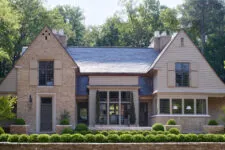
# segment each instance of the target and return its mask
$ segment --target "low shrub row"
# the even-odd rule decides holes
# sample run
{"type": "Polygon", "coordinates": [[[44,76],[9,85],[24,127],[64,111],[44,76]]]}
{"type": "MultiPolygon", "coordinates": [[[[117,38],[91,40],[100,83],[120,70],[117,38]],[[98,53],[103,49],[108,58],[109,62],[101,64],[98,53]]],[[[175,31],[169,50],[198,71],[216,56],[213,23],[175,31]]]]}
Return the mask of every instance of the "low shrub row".
{"type": "Polygon", "coordinates": [[[175,134],[167,134],[169,135],[159,134],[155,135],[151,134],[145,136],[141,134],[134,134],[136,135],[126,134],[119,135],[117,134],[111,134],[107,136],[106,136],[102,134],[94,134],[96,135],[90,134],[83,135],[81,134],[62,134],[64,135],[52,134],[53,135],[44,134],[36,135],[38,134],[27,135],[23,134],[21,135],[17,135],[1,134],[0,137],[0,142],[42,142],[40,143],[53,142],[78,143],[86,142],[91,143],[95,142],[100,143],[128,143],[133,142],[137,143],[156,142],[225,142],[225,135],[217,134],[182,134],[177,135],[175,134]]]}

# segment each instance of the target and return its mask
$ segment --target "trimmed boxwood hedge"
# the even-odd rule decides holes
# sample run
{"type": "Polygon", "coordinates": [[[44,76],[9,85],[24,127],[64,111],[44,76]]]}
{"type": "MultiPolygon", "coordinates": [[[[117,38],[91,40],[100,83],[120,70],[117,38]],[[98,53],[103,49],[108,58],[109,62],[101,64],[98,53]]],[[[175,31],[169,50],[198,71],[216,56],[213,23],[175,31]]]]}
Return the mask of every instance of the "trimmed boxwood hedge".
{"type": "MultiPolygon", "coordinates": [[[[119,143],[117,142],[125,143],[129,143],[134,142],[134,143],[155,142],[225,142],[225,135],[221,134],[177,134],[179,135],[173,134],[148,134],[142,133],[131,135],[133,134],[120,134],[122,135],[114,134],[109,134],[106,136],[103,134],[97,133],[99,134],[88,134],[84,135],[80,134],[76,133],[78,134],[65,134],[61,135],[57,134],[52,134],[51,136],[47,134],[41,134],[39,135],[35,134],[29,135],[21,134],[23,135],[11,134],[13,135],[5,134],[1,134],[0,137],[0,142],[53,142],[62,142],[69,143],[67,142],[76,143],[88,142],[107,143],[105,142],[112,143],[119,143]]],[[[120,132],[123,133],[125,132],[120,132]]]]}

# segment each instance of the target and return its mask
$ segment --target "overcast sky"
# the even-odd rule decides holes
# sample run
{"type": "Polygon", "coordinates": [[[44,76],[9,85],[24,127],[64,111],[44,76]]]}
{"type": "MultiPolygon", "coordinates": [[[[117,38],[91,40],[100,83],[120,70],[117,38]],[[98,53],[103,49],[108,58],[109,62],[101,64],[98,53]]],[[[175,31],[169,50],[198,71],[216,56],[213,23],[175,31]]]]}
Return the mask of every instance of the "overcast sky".
{"type": "MultiPolygon", "coordinates": [[[[87,25],[100,25],[104,23],[107,18],[112,16],[116,11],[121,10],[121,8],[119,4],[118,5],[119,0],[45,0],[45,6],[49,8],[53,8],[54,6],[59,5],[68,4],[74,6],[78,6],[83,10],[85,17],[85,22],[83,22],[87,25]]],[[[169,7],[175,7],[179,4],[181,4],[183,0],[160,0],[160,3],[169,7]]]]}

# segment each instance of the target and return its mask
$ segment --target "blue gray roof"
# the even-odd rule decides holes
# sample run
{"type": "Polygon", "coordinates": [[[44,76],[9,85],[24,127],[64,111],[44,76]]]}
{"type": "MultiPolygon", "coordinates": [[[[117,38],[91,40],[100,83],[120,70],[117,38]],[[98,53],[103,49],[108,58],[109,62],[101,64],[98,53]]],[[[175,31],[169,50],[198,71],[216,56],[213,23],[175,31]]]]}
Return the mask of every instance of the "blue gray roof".
{"type": "Polygon", "coordinates": [[[144,73],[148,72],[152,64],[159,54],[159,52],[151,48],[86,48],[68,47],[67,50],[79,67],[81,73],[144,73]]]}

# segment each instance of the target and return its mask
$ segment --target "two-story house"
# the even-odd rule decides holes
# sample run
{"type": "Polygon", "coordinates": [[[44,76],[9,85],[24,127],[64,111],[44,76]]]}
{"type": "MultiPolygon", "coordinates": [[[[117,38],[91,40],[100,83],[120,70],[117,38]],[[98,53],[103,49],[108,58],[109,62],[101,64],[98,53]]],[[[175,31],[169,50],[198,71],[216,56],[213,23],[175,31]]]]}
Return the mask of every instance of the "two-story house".
{"type": "Polygon", "coordinates": [[[207,124],[209,119],[218,119],[222,112],[221,108],[225,103],[225,85],[220,79],[190,39],[186,33],[182,30],[172,37],[166,35],[154,37],[151,42],[149,48],[90,48],[66,47],[66,37],[58,34],[56,35],[46,26],[29,46],[25,48],[22,55],[6,78],[0,83],[0,95],[12,94],[18,96],[17,107],[17,117],[25,119],[26,123],[30,125],[31,132],[54,132],[56,124],[58,124],[60,116],[64,110],[68,111],[70,115],[70,124],[74,126],[79,123],[87,123],[89,127],[96,128],[108,127],[127,128],[131,126],[150,126],[156,122],[165,124],[168,119],[175,119],[177,124],[181,124],[184,132],[201,132],[203,125],[207,124]]]}

